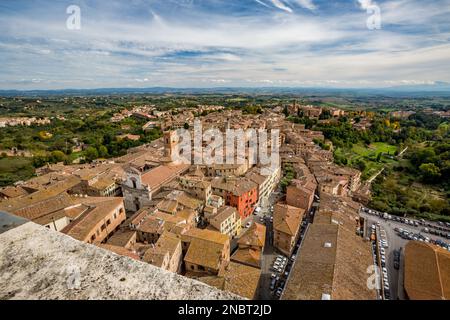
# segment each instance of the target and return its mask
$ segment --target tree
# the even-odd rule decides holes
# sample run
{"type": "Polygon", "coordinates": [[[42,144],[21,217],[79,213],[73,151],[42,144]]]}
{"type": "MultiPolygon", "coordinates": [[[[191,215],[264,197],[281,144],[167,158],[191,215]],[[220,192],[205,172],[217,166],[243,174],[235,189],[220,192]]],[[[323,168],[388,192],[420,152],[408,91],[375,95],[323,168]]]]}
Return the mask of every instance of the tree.
{"type": "Polygon", "coordinates": [[[184,128],[185,130],[189,130],[189,124],[188,123],[184,123],[184,128]]]}
{"type": "Polygon", "coordinates": [[[51,155],[54,162],[61,162],[65,161],[66,157],[66,156],[62,151],[56,150],[54,151],[52,151],[51,155]]]}
{"type": "Polygon", "coordinates": [[[377,154],[377,156],[376,161],[379,162],[381,161],[382,153],[381,152],[377,154]]]}
{"type": "Polygon", "coordinates": [[[356,164],[357,168],[361,171],[364,171],[366,169],[367,165],[364,160],[360,159],[356,162],[356,164]]]}
{"type": "Polygon", "coordinates": [[[289,112],[288,107],[289,106],[285,105],[283,111],[284,114],[287,118],[289,116],[289,112]]]}
{"type": "Polygon", "coordinates": [[[100,145],[98,149],[98,155],[102,158],[107,158],[109,154],[108,153],[108,149],[104,145],[100,145]]]}
{"type": "Polygon", "coordinates": [[[422,164],[419,168],[420,171],[422,175],[423,180],[427,182],[433,183],[437,181],[441,176],[441,174],[440,170],[435,164],[431,163],[425,163],[427,164],[422,164]]]}
{"type": "Polygon", "coordinates": [[[94,147],[91,146],[87,148],[85,153],[86,159],[90,162],[98,158],[99,156],[98,150],[94,147]]]}

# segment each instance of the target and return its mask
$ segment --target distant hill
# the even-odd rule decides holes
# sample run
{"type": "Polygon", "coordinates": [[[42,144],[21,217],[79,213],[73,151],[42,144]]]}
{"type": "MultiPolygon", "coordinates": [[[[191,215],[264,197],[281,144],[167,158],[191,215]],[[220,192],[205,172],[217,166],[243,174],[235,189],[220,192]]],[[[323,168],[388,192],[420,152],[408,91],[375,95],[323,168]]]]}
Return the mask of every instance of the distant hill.
{"type": "Polygon", "coordinates": [[[346,95],[369,96],[377,95],[399,97],[403,96],[407,97],[432,96],[450,96],[450,83],[444,82],[438,82],[428,85],[410,85],[382,88],[344,88],[298,87],[257,87],[259,88],[240,87],[191,88],[152,87],[148,88],[108,88],[86,89],[43,90],[0,90],[0,96],[63,96],[67,95],[76,96],[85,96],[144,94],[291,94],[314,95],[346,95]]]}

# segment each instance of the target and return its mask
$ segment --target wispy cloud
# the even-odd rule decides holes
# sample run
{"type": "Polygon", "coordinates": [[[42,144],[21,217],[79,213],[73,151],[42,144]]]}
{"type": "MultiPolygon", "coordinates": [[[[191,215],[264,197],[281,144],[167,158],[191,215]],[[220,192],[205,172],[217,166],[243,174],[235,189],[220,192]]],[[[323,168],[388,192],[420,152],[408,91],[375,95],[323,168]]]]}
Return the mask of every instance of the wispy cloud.
{"type": "Polygon", "coordinates": [[[317,8],[313,1],[314,0],[296,0],[296,2],[302,7],[311,10],[315,10],[317,8]]]}
{"type": "Polygon", "coordinates": [[[278,8],[279,9],[283,10],[287,12],[292,13],[293,11],[289,6],[282,2],[282,0],[270,0],[274,6],[278,8]]]}
{"type": "Polygon", "coordinates": [[[112,0],[106,5],[103,1],[80,1],[83,28],[77,32],[65,29],[65,7],[73,2],[68,0],[31,2],[23,0],[0,2],[0,58],[2,65],[0,76],[0,88],[118,87],[125,86],[227,86],[251,85],[302,86],[318,85],[335,86],[378,86],[439,80],[450,82],[450,73],[445,66],[450,65],[450,27],[448,23],[450,0],[436,0],[427,4],[426,10],[420,0],[376,0],[377,4],[382,8],[383,30],[371,31],[366,28],[367,13],[360,10],[372,1],[349,1],[253,0],[231,1],[222,0],[194,1],[135,0],[131,2],[112,0]]]}

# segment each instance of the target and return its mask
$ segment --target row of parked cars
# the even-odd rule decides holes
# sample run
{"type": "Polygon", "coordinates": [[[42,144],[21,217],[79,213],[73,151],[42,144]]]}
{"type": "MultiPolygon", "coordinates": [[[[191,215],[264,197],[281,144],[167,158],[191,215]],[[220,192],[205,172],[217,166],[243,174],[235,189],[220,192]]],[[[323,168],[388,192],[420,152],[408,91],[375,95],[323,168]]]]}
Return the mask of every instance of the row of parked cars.
{"type": "Polygon", "coordinates": [[[396,231],[398,236],[406,240],[411,240],[418,241],[435,244],[449,251],[450,251],[450,244],[447,243],[439,239],[431,239],[431,238],[420,233],[410,232],[412,231],[401,229],[403,228],[395,228],[394,231],[396,231]]]}
{"type": "Polygon", "coordinates": [[[280,255],[278,255],[275,259],[272,266],[272,271],[276,271],[275,272],[271,274],[271,278],[270,289],[273,292],[275,296],[279,298],[281,296],[283,289],[285,285],[285,279],[289,276],[289,272],[285,270],[289,262],[287,257],[280,255]]]}
{"type": "Polygon", "coordinates": [[[423,227],[422,232],[427,233],[432,235],[441,236],[439,237],[450,239],[450,232],[447,233],[447,232],[437,230],[429,228],[424,228],[423,227]]]}
{"type": "MultiPolygon", "coordinates": [[[[377,253],[378,251],[377,246],[377,242],[373,240],[372,245],[374,264],[381,267],[383,280],[382,283],[384,290],[383,289],[385,299],[389,300],[390,298],[390,291],[389,282],[386,264],[386,255],[385,248],[381,247],[381,242],[379,242],[380,246],[379,247],[379,256],[377,253]]],[[[373,226],[372,227],[372,234],[376,233],[375,225],[373,226]]]]}
{"type": "Polygon", "coordinates": [[[400,250],[394,250],[394,268],[397,270],[399,270],[400,266],[400,262],[401,252],[402,248],[398,249],[400,250]]]}
{"type": "Polygon", "coordinates": [[[390,220],[416,227],[422,226],[427,227],[431,229],[435,229],[439,231],[448,232],[450,235],[450,223],[441,221],[437,222],[437,225],[430,222],[425,221],[424,219],[415,220],[396,216],[389,215],[388,213],[383,213],[367,208],[362,208],[362,211],[374,216],[377,216],[387,220],[390,220]]]}

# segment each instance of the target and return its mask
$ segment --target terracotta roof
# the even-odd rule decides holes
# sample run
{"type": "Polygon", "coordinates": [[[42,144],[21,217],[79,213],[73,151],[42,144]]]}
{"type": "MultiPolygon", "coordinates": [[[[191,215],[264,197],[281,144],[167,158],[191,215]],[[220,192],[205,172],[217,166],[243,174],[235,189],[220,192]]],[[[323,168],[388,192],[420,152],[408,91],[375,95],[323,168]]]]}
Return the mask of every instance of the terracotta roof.
{"type": "Polygon", "coordinates": [[[241,196],[248,192],[252,191],[257,189],[258,185],[252,181],[247,179],[241,179],[237,180],[232,191],[232,193],[236,196],[241,196]]]}
{"type": "Polygon", "coordinates": [[[320,300],[323,294],[330,294],[333,300],[369,300],[376,299],[376,292],[367,288],[367,266],[373,265],[370,243],[365,241],[355,233],[358,215],[357,204],[350,199],[339,197],[326,196],[322,199],[313,224],[309,227],[299,252],[299,257],[295,263],[282,298],[289,300],[320,300]],[[330,243],[330,247],[324,245],[330,243]]]}
{"type": "Polygon", "coordinates": [[[210,224],[214,227],[219,230],[222,223],[223,222],[228,219],[232,216],[234,215],[235,219],[238,215],[237,210],[233,207],[227,206],[225,206],[220,208],[216,214],[210,218],[210,224]]]}
{"type": "Polygon", "coordinates": [[[404,286],[409,298],[413,300],[450,300],[450,252],[432,244],[414,241],[410,241],[405,248],[405,281],[404,286]]]}
{"type": "Polygon", "coordinates": [[[185,241],[190,241],[193,239],[201,239],[209,241],[213,243],[215,243],[223,245],[230,241],[230,239],[228,235],[222,234],[220,232],[208,230],[206,229],[192,228],[184,233],[181,238],[185,241]]]}
{"type": "Polygon", "coordinates": [[[265,243],[266,235],[266,228],[264,225],[257,223],[253,223],[250,228],[246,230],[244,234],[239,238],[238,243],[239,245],[250,246],[260,247],[264,247],[265,243]]]}
{"type": "Polygon", "coordinates": [[[174,214],[176,211],[178,206],[178,202],[175,200],[165,199],[161,201],[156,205],[156,207],[157,209],[167,213],[174,214]]]}
{"type": "Polygon", "coordinates": [[[15,187],[10,186],[8,187],[7,187],[0,189],[0,194],[3,195],[8,198],[13,198],[21,196],[24,196],[29,194],[29,192],[22,187],[19,186],[15,187]]]}
{"type": "Polygon", "coordinates": [[[223,290],[231,292],[243,297],[250,299],[254,299],[259,283],[261,272],[261,270],[259,269],[247,266],[237,263],[230,262],[226,268],[218,274],[225,279],[225,284],[223,290]]]}
{"type": "Polygon", "coordinates": [[[136,260],[140,260],[140,257],[135,253],[129,250],[124,248],[125,247],[111,245],[109,244],[98,244],[94,244],[99,247],[117,254],[122,256],[126,256],[136,260]]]}
{"type": "Polygon", "coordinates": [[[62,232],[80,241],[84,241],[89,234],[96,225],[105,219],[105,217],[111,213],[111,211],[115,210],[118,206],[123,205],[123,198],[109,198],[100,198],[104,200],[93,198],[94,199],[87,198],[83,199],[79,199],[79,201],[93,208],[88,214],[84,214],[79,218],[74,221],[61,231],[62,232]]]}
{"type": "Polygon", "coordinates": [[[176,216],[183,219],[187,221],[189,221],[195,218],[197,212],[191,209],[184,209],[176,213],[176,216]]]}
{"type": "Polygon", "coordinates": [[[258,250],[250,248],[240,248],[231,256],[231,260],[234,261],[247,265],[252,266],[259,268],[260,268],[261,264],[261,250],[258,250]]]}
{"type": "Polygon", "coordinates": [[[276,204],[274,208],[273,221],[273,229],[285,233],[292,236],[296,235],[300,227],[301,221],[302,221],[305,210],[303,209],[287,205],[288,204],[276,204]]]}
{"type": "Polygon", "coordinates": [[[191,166],[186,164],[181,165],[173,166],[168,166],[162,165],[150,170],[142,175],[141,180],[142,178],[142,183],[148,185],[152,189],[158,188],[163,184],[169,182],[176,177],[187,170],[191,166]]]}
{"type": "Polygon", "coordinates": [[[163,231],[164,220],[162,219],[148,218],[147,219],[140,223],[136,230],[146,233],[157,234],[161,234],[163,231]]]}
{"type": "Polygon", "coordinates": [[[202,205],[202,201],[194,197],[183,191],[177,190],[175,190],[171,192],[166,196],[166,199],[171,199],[169,200],[175,201],[182,206],[188,208],[195,210],[196,210],[202,205]]]}
{"type": "Polygon", "coordinates": [[[338,226],[330,224],[311,224],[299,253],[299,257],[295,264],[283,295],[283,299],[290,300],[320,300],[323,294],[332,294],[337,242],[338,226]],[[329,247],[324,247],[326,242],[332,245],[329,247]]]}
{"type": "Polygon", "coordinates": [[[153,208],[148,208],[144,207],[139,210],[129,218],[126,220],[124,224],[128,225],[132,224],[135,226],[137,226],[142,222],[151,214],[152,214],[155,209],[153,208]]]}
{"type": "Polygon", "coordinates": [[[261,270],[256,268],[244,265],[238,263],[230,262],[228,266],[216,276],[199,277],[196,279],[216,288],[233,293],[248,299],[254,299],[259,283],[261,272],[261,270]]]}
{"type": "Polygon", "coordinates": [[[12,211],[14,214],[25,218],[33,221],[44,216],[58,211],[71,206],[74,204],[71,197],[67,193],[63,193],[56,196],[48,198],[21,208],[16,210],[12,211]]]}
{"type": "Polygon", "coordinates": [[[33,222],[43,225],[47,225],[49,223],[53,221],[56,221],[62,218],[66,217],[73,220],[79,217],[84,213],[89,210],[90,210],[90,207],[82,204],[79,204],[59,210],[35,219],[33,219],[33,222]]]}
{"type": "MultiPolygon", "coordinates": [[[[18,211],[27,207],[31,207],[34,205],[39,205],[38,203],[49,199],[65,193],[65,192],[79,183],[80,179],[74,176],[70,176],[51,184],[51,185],[45,187],[41,190],[39,190],[29,195],[22,197],[13,198],[2,202],[0,202],[0,209],[9,212],[13,212],[18,211]]],[[[35,209],[32,209],[33,213],[30,213],[30,217],[24,217],[32,220],[37,214],[37,217],[43,214],[37,213],[35,209]]],[[[43,210],[48,213],[50,209],[43,210]]]]}
{"type": "Polygon", "coordinates": [[[261,175],[257,173],[252,172],[252,173],[247,174],[246,177],[255,183],[259,185],[265,184],[264,183],[268,177],[266,176],[261,175]]]}
{"type": "Polygon", "coordinates": [[[163,262],[167,254],[170,257],[174,254],[178,247],[181,247],[181,240],[176,235],[169,232],[165,231],[160,237],[153,248],[147,250],[143,258],[144,261],[156,265],[160,266],[163,262]]]}
{"type": "Polygon", "coordinates": [[[210,268],[217,271],[220,267],[222,257],[222,253],[224,249],[224,244],[222,244],[204,239],[194,238],[191,242],[188,249],[183,261],[202,266],[206,268],[210,268]]]}
{"type": "Polygon", "coordinates": [[[120,230],[116,232],[108,239],[107,244],[108,244],[121,247],[125,247],[130,241],[132,239],[136,236],[136,231],[128,230],[120,230]]]}

